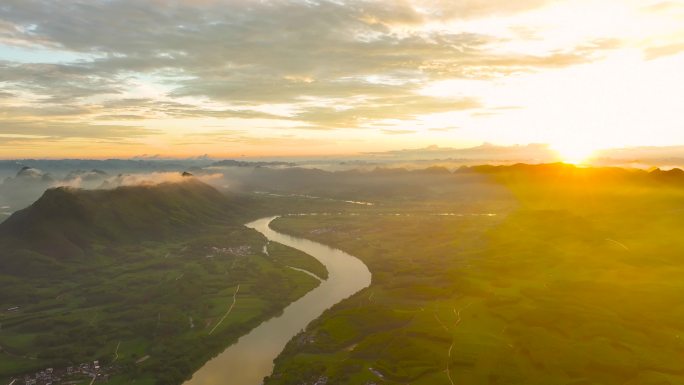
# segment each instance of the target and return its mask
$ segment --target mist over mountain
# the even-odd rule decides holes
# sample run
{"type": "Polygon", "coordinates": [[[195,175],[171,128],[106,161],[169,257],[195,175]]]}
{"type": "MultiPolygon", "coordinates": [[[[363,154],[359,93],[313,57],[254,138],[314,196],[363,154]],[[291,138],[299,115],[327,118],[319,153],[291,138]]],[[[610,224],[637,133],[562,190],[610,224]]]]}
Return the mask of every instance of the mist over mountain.
{"type": "Polygon", "coordinates": [[[684,167],[684,146],[653,147],[643,146],[645,147],[617,148],[597,151],[591,164],[644,168],[661,167],[663,168],[684,167]]]}
{"type": "MultiPolygon", "coordinates": [[[[368,170],[358,170],[334,171],[296,167],[278,169],[263,167],[255,167],[250,169],[240,168],[226,168],[220,171],[228,189],[247,193],[252,192],[271,193],[285,195],[300,195],[346,201],[362,200],[371,203],[378,203],[388,199],[420,200],[429,197],[433,199],[449,199],[456,196],[478,198],[484,197],[479,193],[492,198],[492,194],[506,193],[497,187],[485,176],[475,174],[459,175],[444,167],[433,167],[411,170],[403,168],[379,167],[368,170]]],[[[212,173],[220,170],[212,169],[212,173]]]]}
{"type": "MultiPolygon", "coordinates": [[[[410,166],[412,161],[417,165],[437,162],[448,167],[454,167],[460,165],[493,164],[505,164],[526,163],[531,164],[550,163],[562,161],[558,154],[547,144],[535,144],[504,146],[485,143],[481,145],[468,148],[451,148],[434,145],[423,148],[370,153],[366,154],[366,160],[374,160],[379,163],[398,163],[405,162],[410,166]]],[[[665,147],[637,147],[619,148],[599,150],[590,156],[588,164],[596,166],[614,166],[644,168],[662,167],[667,168],[684,166],[684,146],[667,146],[665,147]]]]}
{"type": "MultiPolygon", "coordinates": [[[[55,183],[55,178],[50,174],[39,169],[27,166],[23,166],[17,171],[15,175],[5,178],[0,184],[0,204],[3,208],[0,214],[8,215],[14,209],[23,207],[29,204],[46,189],[55,183]]],[[[0,217],[0,220],[4,218],[0,217]]]]}
{"type": "Polygon", "coordinates": [[[223,160],[212,163],[209,167],[293,167],[297,165],[295,162],[273,161],[240,161],[229,159],[223,160]]]}
{"type": "MultiPolygon", "coordinates": [[[[6,245],[11,244],[13,249],[28,249],[59,259],[72,259],[83,255],[95,241],[108,242],[137,242],[168,237],[179,232],[191,233],[200,225],[227,221],[237,211],[227,197],[212,187],[192,177],[187,177],[182,182],[135,186],[124,186],[109,190],[91,190],[62,187],[48,189],[37,201],[25,209],[16,212],[0,225],[0,242],[6,245]]],[[[11,262],[12,256],[4,256],[3,263],[11,262]]]]}
{"type": "Polygon", "coordinates": [[[437,145],[432,145],[424,148],[399,150],[383,152],[377,152],[365,154],[373,158],[386,161],[418,161],[441,160],[449,160],[457,162],[470,163],[477,161],[481,163],[502,162],[525,163],[543,163],[555,161],[559,157],[545,144],[536,144],[505,146],[500,146],[488,143],[481,144],[483,145],[467,148],[459,148],[441,147],[437,145]]]}
{"type": "Polygon", "coordinates": [[[74,171],[81,170],[100,170],[112,174],[141,172],[172,171],[194,167],[201,167],[209,165],[215,161],[206,157],[179,159],[151,158],[147,157],[145,158],[117,159],[32,159],[0,160],[0,175],[8,176],[16,173],[19,168],[27,166],[45,171],[62,178],[74,171]]]}
{"type": "Polygon", "coordinates": [[[165,181],[173,174],[176,179],[180,178],[179,172],[190,169],[196,169],[211,164],[212,160],[163,160],[153,161],[112,159],[108,160],[65,160],[36,160],[0,161],[0,175],[10,174],[0,181],[0,221],[16,210],[22,209],[38,199],[46,189],[54,187],[65,186],[88,189],[113,188],[124,185],[138,184],[145,180],[157,183],[165,181]]]}
{"type": "Polygon", "coordinates": [[[102,170],[97,169],[93,169],[88,171],[84,170],[75,170],[70,172],[65,176],[64,181],[77,181],[85,183],[91,182],[94,183],[102,183],[109,175],[108,173],[102,170]]]}
{"type": "MultiPolygon", "coordinates": [[[[482,164],[509,165],[520,163],[534,164],[560,162],[558,154],[546,144],[536,144],[504,146],[486,143],[468,148],[453,148],[434,145],[422,148],[366,153],[344,156],[288,157],[275,158],[271,157],[215,160],[206,156],[182,159],[167,159],[155,157],[98,160],[78,159],[37,159],[0,161],[0,176],[5,176],[0,185],[0,221],[12,212],[27,206],[41,195],[48,187],[67,186],[86,188],[113,188],[121,185],[138,183],[146,179],[159,182],[168,173],[172,174],[184,171],[190,171],[216,187],[226,190],[250,191],[264,189],[288,191],[284,186],[304,183],[297,188],[313,192],[323,187],[316,172],[307,173],[303,170],[278,172],[274,180],[263,179],[260,175],[269,173],[268,169],[316,169],[330,171],[373,171],[378,168],[403,168],[409,170],[419,170],[431,167],[441,167],[452,171],[464,166],[472,166],[482,164]],[[208,177],[219,173],[221,177],[208,177]]],[[[593,155],[590,164],[597,166],[612,166],[648,169],[658,167],[665,169],[684,167],[684,146],[665,147],[642,147],[600,150],[593,155]]],[[[349,184],[353,174],[337,174],[345,183],[349,184]]],[[[338,191],[338,195],[353,192],[353,187],[346,192],[338,191]]]]}
{"type": "MultiPolygon", "coordinates": [[[[211,164],[214,160],[207,158],[201,157],[188,159],[157,159],[153,158],[135,159],[108,159],[104,160],[88,159],[34,159],[0,160],[0,207],[8,207],[3,212],[12,212],[27,206],[38,198],[48,187],[68,186],[86,188],[99,188],[106,179],[121,174],[137,174],[161,172],[175,172],[184,170],[194,167],[203,167],[211,164]]],[[[0,212],[0,220],[4,219],[0,212]]]]}

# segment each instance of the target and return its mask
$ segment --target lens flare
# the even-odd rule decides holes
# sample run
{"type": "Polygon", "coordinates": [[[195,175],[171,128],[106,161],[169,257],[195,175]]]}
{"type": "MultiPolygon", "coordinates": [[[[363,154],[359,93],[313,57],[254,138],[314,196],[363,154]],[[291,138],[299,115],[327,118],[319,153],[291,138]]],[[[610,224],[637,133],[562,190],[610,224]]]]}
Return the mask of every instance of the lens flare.
{"type": "Polygon", "coordinates": [[[551,145],[551,149],[556,152],[560,160],[566,163],[575,164],[587,164],[595,154],[597,149],[594,147],[585,143],[579,143],[567,142],[565,143],[556,143],[551,145]]]}

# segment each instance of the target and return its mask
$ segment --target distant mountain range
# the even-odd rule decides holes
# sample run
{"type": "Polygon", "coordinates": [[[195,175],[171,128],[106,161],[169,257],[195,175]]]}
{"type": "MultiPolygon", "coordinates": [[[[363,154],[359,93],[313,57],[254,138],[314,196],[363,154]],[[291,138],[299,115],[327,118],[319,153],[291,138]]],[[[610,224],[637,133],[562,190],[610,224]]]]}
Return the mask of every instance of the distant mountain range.
{"type": "MultiPolygon", "coordinates": [[[[420,148],[352,154],[343,156],[279,157],[262,157],[234,159],[213,159],[205,156],[194,158],[178,159],[146,158],[97,160],[93,159],[34,159],[0,160],[0,177],[13,176],[21,169],[27,167],[49,173],[57,179],[65,177],[76,170],[98,170],[112,175],[116,174],[192,170],[215,167],[290,167],[297,166],[316,167],[326,169],[338,169],[342,166],[347,169],[380,164],[408,162],[424,163],[439,160],[465,164],[482,164],[495,163],[499,164],[528,163],[552,163],[560,160],[555,151],[547,144],[512,145],[508,146],[485,143],[478,146],[465,148],[443,147],[435,145],[420,148]]],[[[594,156],[596,165],[604,165],[608,162],[646,166],[684,165],[684,146],[666,146],[664,147],[637,147],[609,149],[598,151],[594,156]]]]}
{"type": "Polygon", "coordinates": [[[505,146],[499,146],[486,143],[479,146],[467,148],[461,148],[441,147],[436,145],[415,149],[406,149],[393,151],[366,153],[367,157],[387,161],[391,160],[400,161],[447,160],[477,160],[484,163],[495,162],[536,163],[544,163],[558,161],[558,157],[546,144],[536,144],[505,146]]]}
{"type": "MultiPolygon", "coordinates": [[[[188,171],[200,176],[223,174],[222,178],[212,178],[212,185],[226,189],[241,188],[247,185],[257,188],[264,183],[251,173],[253,169],[286,169],[295,168],[318,169],[328,171],[373,170],[379,167],[390,168],[423,169],[436,166],[454,170],[461,167],[488,164],[498,165],[554,163],[560,161],[558,156],[547,144],[536,144],[505,146],[486,143],[478,146],[467,148],[442,147],[435,145],[419,148],[330,157],[249,158],[216,160],[205,156],[196,158],[176,159],[148,158],[92,160],[88,159],[32,159],[0,161],[0,222],[15,210],[28,206],[48,188],[59,186],[71,186],[87,188],[114,188],[129,175],[144,178],[145,174],[188,171]]],[[[642,147],[602,150],[595,153],[591,164],[597,166],[612,166],[647,169],[658,167],[665,169],[684,167],[684,146],[642,147]]],[[[296,180],[312,175],[295,171],[296,180]]],[[[293,184],[289,181],[281,180],[285,184],[293,184]]],[[[311,185],[313,179],[305,182],[311,185]]]]}
{"type": "MultiPolygon", "coordinates": [[[[434,145],[423,148],[371,153],[366,154],[366,159],[374,159],[384,162],[406,162],[415,161],[420,162],[440,160],[460,161],[465,164],[486,164],[491,163],[502,164],[525,163],[535,164],[540,163],[551,163],[561,161],[557,153],[548,144],[537,144],[502,146],[486,143],[479,146],[468,148],[459,148],[441,147],[434,145]]],[[[592,157],[591,165],[599,166],[622,166],[646,168],[651,167],[668,167],[684,166],[684,146],[670,146],[668,147],[639,147],[608,149],[597,151],[592,157]]]]}

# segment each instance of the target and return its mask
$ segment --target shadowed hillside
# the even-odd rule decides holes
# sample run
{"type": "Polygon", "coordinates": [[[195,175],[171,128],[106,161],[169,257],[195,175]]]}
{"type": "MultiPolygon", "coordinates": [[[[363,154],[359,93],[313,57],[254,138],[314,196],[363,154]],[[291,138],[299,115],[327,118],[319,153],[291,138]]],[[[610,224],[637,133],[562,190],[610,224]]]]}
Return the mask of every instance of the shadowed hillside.
{"type": "Polygon", "coordinates": [[[27,208],[17,212],[0,225],[0,239],[4,242],[11,242],[15,246],[25,247],[60,259],[78,257],[96,241],[126,242],[159,239],[181,232],[191,233],[197,230],[197,225],[230,221],[236,210],[226,197],[212,187],[191,177],[180,183],[168,183],[146,186],[125,186],[110,190],[85,190],[62,187],[47,190],[40,199],[27,208]]]}

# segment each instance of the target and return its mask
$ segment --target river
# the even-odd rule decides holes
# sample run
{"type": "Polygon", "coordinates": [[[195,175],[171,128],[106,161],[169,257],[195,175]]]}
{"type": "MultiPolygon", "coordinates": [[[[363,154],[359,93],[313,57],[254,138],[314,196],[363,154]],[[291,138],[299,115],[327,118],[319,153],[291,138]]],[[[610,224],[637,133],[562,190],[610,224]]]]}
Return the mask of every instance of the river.
{"type": "Polygon", "coordinates": [[[281,315],[263,322],[197,371],[185,385],[261,385],[264,377],[270,375],[273,369],[273,361],[283,349],[288,341],[331,306],[370,285],[371,281],[371,274],[366,266],[359,259],[344,252],[316,242],[279,233],[271,229],[269,225],[276,217],[266,217],[245,225],[264,235],[268,240],[280,243],[302,251],[312,256],[325,265],[329,273],[328,279],[323,281],[319,286],[285,308],[281,315]]]}

